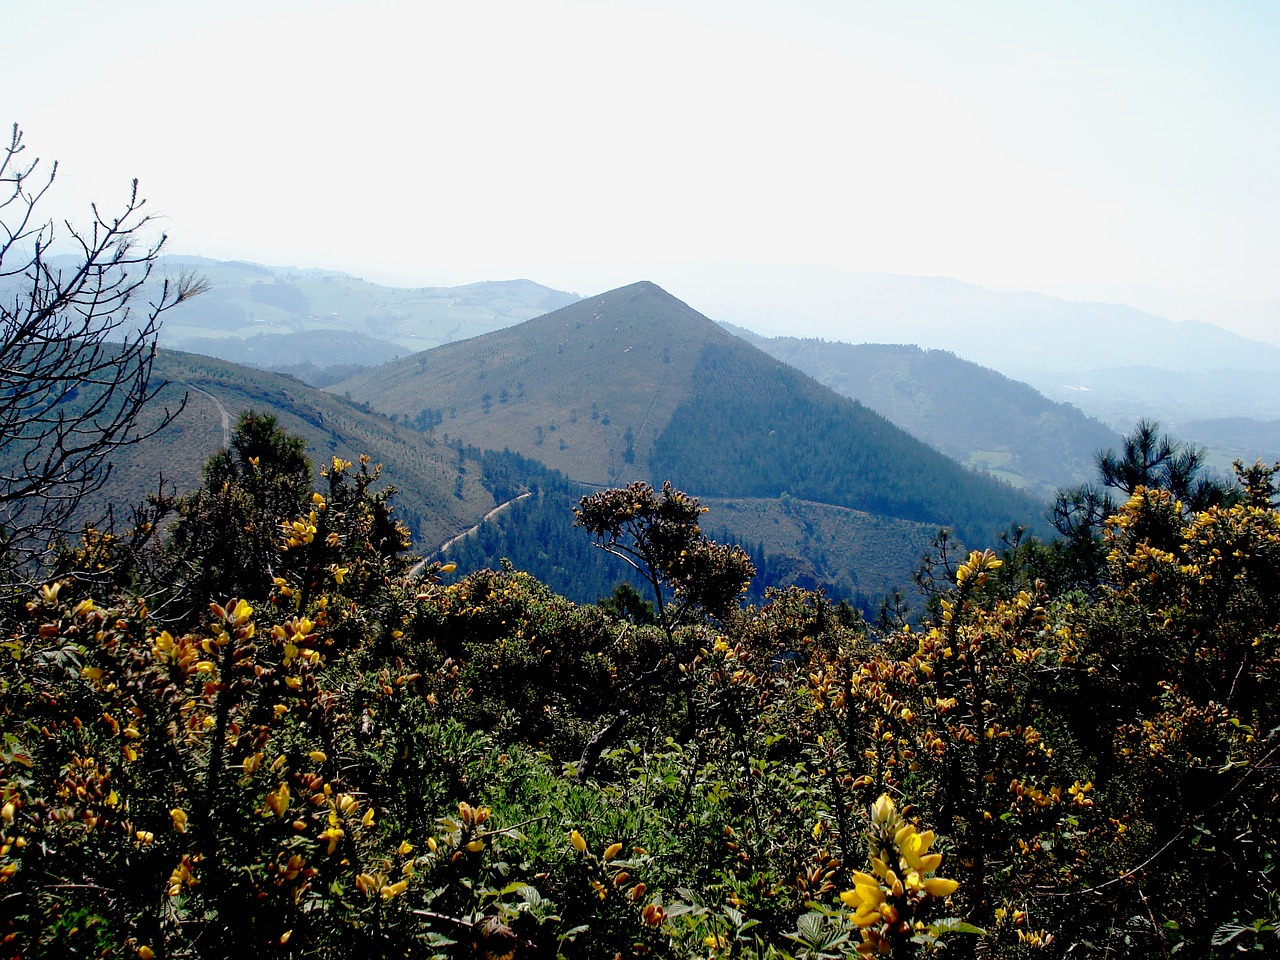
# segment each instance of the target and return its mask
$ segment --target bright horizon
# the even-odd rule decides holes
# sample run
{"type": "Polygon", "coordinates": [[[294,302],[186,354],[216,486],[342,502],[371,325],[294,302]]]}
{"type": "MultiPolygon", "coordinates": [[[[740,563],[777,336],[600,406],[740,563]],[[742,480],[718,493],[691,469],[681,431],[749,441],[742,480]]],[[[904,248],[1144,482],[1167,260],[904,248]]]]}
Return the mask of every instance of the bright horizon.
{"type": "Polygon", "coordinates": [[[999,290],[1031,290],[1068,299],[1120,302],[1176,320],[1197,319],[1280,344],[1280,61],[1280,8],[1267,2],[1102,4],[796,2],[492,2],[472,4],[234,0],[215,5],[53,0],[21,9],[0,44],[13,76],[3,122],[21,124],[30,153],[60,163],[55,212],[83,223],[89,201],[117,210],[134,176],[171,238],[168,252],[348,271],[385,284],[438,285],[520,277],[587,294],[636,279],[652,264],[731,260],[771,264],[825,264],[844,271],[949,277],[999,290]]]}

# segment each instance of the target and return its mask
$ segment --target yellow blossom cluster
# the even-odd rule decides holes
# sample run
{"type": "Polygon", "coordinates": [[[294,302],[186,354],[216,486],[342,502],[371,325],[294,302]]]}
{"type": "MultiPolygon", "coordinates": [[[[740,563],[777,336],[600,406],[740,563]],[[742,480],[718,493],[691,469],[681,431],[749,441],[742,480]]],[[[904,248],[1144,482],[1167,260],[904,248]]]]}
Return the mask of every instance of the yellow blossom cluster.
{"type": "Polygon", "coordinates": [[[933,831],[919,832],[915,825],[903,819],[889,796],[885,793],[871,807],[871,825],[867,834],[872,873],[854,872],[854,889],[839,894],[842,902],[853,910],[852,922],[860,929],[862,940],[857,949],[860,955],[891,954],[895,943],[905,942],[925,930],[923,918],[929,900],[945,898],[958,888],[957,881],[933,875],[941,865],[942,855],[929,852],[935,838],[933,831]]]}
{"type": "Polygon", "coordinates": [[[281,526],[284,539],[280,550],[285,551],[310,544],[316,536],[318,520],[316,510],[312,510],[307,518],[293,521],[282,521],[281,526]]]}

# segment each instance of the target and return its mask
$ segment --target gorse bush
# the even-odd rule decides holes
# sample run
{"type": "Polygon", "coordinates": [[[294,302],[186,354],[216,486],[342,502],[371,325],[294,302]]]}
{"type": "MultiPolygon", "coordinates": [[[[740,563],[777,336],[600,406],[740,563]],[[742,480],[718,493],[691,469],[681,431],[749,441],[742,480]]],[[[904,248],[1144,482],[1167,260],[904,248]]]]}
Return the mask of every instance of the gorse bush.
{"type": "Polygon", "coordinates": [[[601,957],[1097,956],[1201,955],[1276,948],[1277,697],[1280,530],[1269,469],[1245,471],[1243,496],[1194,512],[1160,489],[1141,487],[1105,523],[1106,580],[1095,594],[1052,592],[1038,576],[1048,552],[1033,542],[965,555],[938,593],[933,622],[874,633],[816,593],[792,588],[739,607],[750,564],[741,550],[705,538],[696,499],[639,484],[583,499],[577,519],[597,545],[636,566],[654,605],[577,606],[512,568],[453,577],[438,566],[415,570],[377,467],[334,459],[317,473],[271,419],[247,415],[194,494],[153,506],[136,532],[91,532],[53,554],[42,586],[9,585],[0,666],[0,956],[601,957]]]}

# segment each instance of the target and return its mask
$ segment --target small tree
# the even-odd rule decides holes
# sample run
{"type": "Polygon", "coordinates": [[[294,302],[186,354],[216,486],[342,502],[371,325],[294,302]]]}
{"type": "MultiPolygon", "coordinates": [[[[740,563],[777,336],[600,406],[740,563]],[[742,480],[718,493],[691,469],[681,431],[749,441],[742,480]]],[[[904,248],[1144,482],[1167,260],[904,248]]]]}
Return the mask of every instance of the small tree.
{"type": "MultiPolygon", "coordinates": [[[[590,531],[596,546],[628,563],[652,587],[657,620],[667,644],[655,663],[631,680],[632,693],[654,682],[666,668],[673,665],[681,649],[675,632],[701,615],[723,620],[740,600],[755,572],[748,555],[738,546],[717,543],[704,535],[697,523],[703,510],[696,499],[674,489],[668,481],[658,494],[645,482],[635,482],[624,488],[613,488],[583,498],[575,509],[576,523],[590,531]]],[[[602,752],[619,737],[630,712],[624,708],[586,743],[577,773],[580,783],[588,780],[602,752]]]]}
{"type": "Polygon", "coordinates": [[[1183,505],[1185,511],[1192,512],[1233,501],[1238,492],[1231,483],[1220,479],[1204,476],[1205,452],[1203,448],[1159,434],[1159,423],[1141,418],[1132,433],[1125,437],[1120,452],[1109,450],[1098,453],[1096,459],[1100,481],[1106,487],[1122,491],[1128,498],[1140,487],[1156,487],[1170,491],[1183,505]]]}
{"type": "Polygon", "coordinates": [[[233,596],[260,604],[270,592],[282,556],[274,539],[281,523],[305,515],[312,484],[312,466],[305,454],[305,439],[287,434],[273,416],[246,411],[240,417],[228,448],[217,453],[204,465],[204,487],[176,501],[177,521],[168,539],[169,566],[163,589],[173,606],[169,615],[182,619],[178,609],[201,615],[210,597],[233,596]],[[209,550],[209,543],[218,543],[218,550],[209,550]]]}
{"type": "Polygon", "coordinates": [[[1062,538],[1050,547],[1051,561],[1046,578],[1061,588],[1083,589],[1096,596],[1107,575],[1107,547],[1102,540],[1105,521],[1120,507],[1109,491],[1119,491],[1127,499],[1140,489],[1162,489],[1175,496],[1184,515],[1237,502],[1242,498],[1242,487],[1223,478],[1205,475],[1206,463],[1204,449],[1160,433],[1160,423],[1143,418],[1123,440],[1120,450],[1099,451],[1095,457],[1098,482],[1059,491],[1048,517],[1062,538]]]}
{"type": "Polygon", "coordinates": [[[49,535],[61,531],[86,497],[100,489],[109,477],[111,452],[162,430],[182,409],[168,409],[146,425],[139,420],[162,386],[151,379],[161,313],[205,290],[205,282],[190,274],[148,285],[166,237],[147,239],[151,225],[135,180],[121,212],[111,217],[94,206],[88,228],[41,218],[40,206],[56,180],[57,164],[41,170],[39,157],[27,162],[21,130],[15,124],[9,144],[0,151],[0,542],[18,555],[42,548],[49,535]],[[55,255],[59,246],[68,250],[66,257],[55,255]]]}

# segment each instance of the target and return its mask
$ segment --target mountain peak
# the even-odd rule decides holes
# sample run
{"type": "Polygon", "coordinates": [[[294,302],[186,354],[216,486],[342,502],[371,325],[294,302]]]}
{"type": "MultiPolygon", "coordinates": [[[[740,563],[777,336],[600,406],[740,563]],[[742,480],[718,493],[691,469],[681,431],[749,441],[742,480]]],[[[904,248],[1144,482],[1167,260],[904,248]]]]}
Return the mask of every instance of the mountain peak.
{"type": "Polygon", "coordinates": [[[652,309],[667,311],[674,311],[703,316],[687,304],[651,280],[641,280],[633,283],[585,298],[580,303],[608,304],[612,307],[625,303],[642,304],[652,309]]]}
{"type": "Polygon", "coordinates": [[[628,481],[643,476],[650,448],[678,405],[687,398],[693,370],[709,343],[727,344],[735,339],[719,326],[651,281],[641,281],[587,298],[521,324],[410,356],[331,388],[413,421],[425,412],[438,422],[437,433],[487,449],[508,449],[555,464],[573,478],[593,483],[628,481]]]}

